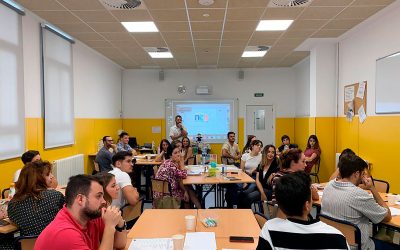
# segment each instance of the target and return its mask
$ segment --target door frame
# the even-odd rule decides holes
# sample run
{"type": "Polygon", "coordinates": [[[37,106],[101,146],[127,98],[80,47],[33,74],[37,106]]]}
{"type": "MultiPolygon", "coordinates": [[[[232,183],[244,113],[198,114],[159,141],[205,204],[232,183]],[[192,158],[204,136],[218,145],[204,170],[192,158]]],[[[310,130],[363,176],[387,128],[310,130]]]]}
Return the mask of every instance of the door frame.
{"type": "MultiPolygon", "coordinates": [[[[271,106],[272,108],[272,116],[273,122],[272,120],[273,128],[273,135],[272,133],[273,142],[272,144],[276,147],[275,143],[276,141],[276,112],[275,105],[273,104],[247,104],[245,105],[244,122],[244,131],[243,140],[244,138],[243,146],[246,144],[247,140],[247,107],[252,106],[271,106]]],[[[267,145],[266,143],[264,146],[267,145]]],[[[264,141],[263,144],[265,143],[264,141]]]]}

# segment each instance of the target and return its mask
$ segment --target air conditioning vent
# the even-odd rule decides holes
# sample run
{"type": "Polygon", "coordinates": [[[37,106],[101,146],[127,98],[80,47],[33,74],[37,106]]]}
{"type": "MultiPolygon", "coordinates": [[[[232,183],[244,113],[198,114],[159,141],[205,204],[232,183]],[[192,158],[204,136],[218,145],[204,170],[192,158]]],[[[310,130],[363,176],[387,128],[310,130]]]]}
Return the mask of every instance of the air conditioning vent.
{"type": "Polygon", "coordinates": [[[165,47],[144,47],[144,49],[148,52],[154,52],[158,53],[169,52],[169,48],[165,47]]]}
{"type": "Polygon", "coordinates": [[[247,46],[245,49],[245,51],[268,51],[270,48],[270,46],[264,45],[260,45],[256,46],[247,46]]]}
{"type": "Polygon", "coordinates": [[[109,9],[123,9],[128,10],[136,8],[141,5],[141,1],[139,0],[100,0],[100,1],[103,5],[109,9]]]}
{"type": "Polygon", "coordinates": [[[269,4],[269,7],[303,7],[307,5],[309,5],[312,0],[271,0],[269,4]]]}

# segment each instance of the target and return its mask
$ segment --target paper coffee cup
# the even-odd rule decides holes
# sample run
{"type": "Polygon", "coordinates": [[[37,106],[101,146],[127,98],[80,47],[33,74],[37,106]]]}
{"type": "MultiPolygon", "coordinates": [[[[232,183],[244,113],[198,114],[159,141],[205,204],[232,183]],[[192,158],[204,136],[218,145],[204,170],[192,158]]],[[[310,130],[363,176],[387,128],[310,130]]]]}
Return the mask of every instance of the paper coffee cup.
{"type": "Polygon", "coordinates": [[[389,194],[387,195],[388,201],[388,205],[391,206],[395,205],[396,204],[397,196],[395,195],[389,194]]]}
{"type": "Polygon", "coordinates": [[[187,215],[186,217],[185,215],[186,230],[190,231],[194,231],[195,227],[195,218],[197,218],[193,215],[187,215]]]}
{"type": "Polygon", "coordinates": [[[184,244],[184,235],[178,234],[172,236],[173,244],[173,249],[176,250],[183,250],[184,244]]]}
{"type": "Polygon", "coordinates": [[[151,155],[148,155],[146,156],[148,161],[151,161],[151,155]]]}

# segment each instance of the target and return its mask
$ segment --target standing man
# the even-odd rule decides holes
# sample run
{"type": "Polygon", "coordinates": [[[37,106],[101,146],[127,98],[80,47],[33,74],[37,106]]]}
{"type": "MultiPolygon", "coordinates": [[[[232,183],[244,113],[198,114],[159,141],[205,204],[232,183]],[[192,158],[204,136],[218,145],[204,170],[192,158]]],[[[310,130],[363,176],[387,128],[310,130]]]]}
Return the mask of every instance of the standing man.
{"type": "Polygon", "coordinates": [[[182,123],[182,118],[179,114],[175,117],[175,121],[176,125],[175,125],[170,128],[170,132],[169,135],[172,141],[178,140],[180,141],[184,138],[182,137],[186,137],[188,134],[187,130],[182,123]]]}
{"type": "Polygon", "coordinates": [[[133,170],[132,153],[127,151],[121,151],[117,153],[112,157],[113,165],[113,170],[108,172],[115,176],[116,183],[120,188],[118,192],[118,198],[112,201],[112,205],[116,206],[121,208],[127,203],[134,206],[138,203],[139,199],[139,195],[137,189],[132,186],[131,179],[129,175],[133,170]]]}
{"type": "Polygon", "coordinates": [[[222,149],[222,160],[224,164],[233,165],[235,164],[235,161],[239,160],[241,157],[237,142],[236,144],[235,141],[235,133],[231,131],[232,132],[228,132],[227,137],[228,141],[223,144],[222,149]]]}
{"type": "Polygon", "coordinates": [[[78,175],[70,178],[66,190],[65,195],[66,205],[58,213],[55,218],[42,232],[39,236],[35,244],[34,250],[56,250],[79,249],[92,249],[90,250],[124,248],[126,244],[127,234],[125,221],[122,219],[120,210],[113,206],[106,207],[106,202],[103,197],[104,191],[102,186],[95,177],[87,175],[78,175]]]}
{"type": "Polygon", "coordinates": [[[383,200],[373,185],[371,178],[367,177],[365,173],[368,166],[364,160],[357,156],[348,154],[342,156],[338,164],[341,178],[337,178],[329,182],[324,191],[321,205],[322,213],[334,218],[347,221],[357,225],[361,232],[361,245],[362,249],[375,249],[375,245],[373,240],[369,238],[369,221],[375,224],[382,222],[387,222],[391,220],[391,213],[389,208],[383,200]],[[372,196],[366,191],[358,187],[360,184],[364,184],[365,188],[371,192],[372,196]]]}
{"type": "Polygon", "coordinates": [[[117,152],[117,147],[113,142],[113,140],[111,136],[104,136],[103,139],[103,146],[96,155],[95,162],[97,162],[99,166],[100,172],[107,172],[112,170],[112,159],[113,155],[117,152]],[[111,148],[113,152],[109,152],[111,148]]]}

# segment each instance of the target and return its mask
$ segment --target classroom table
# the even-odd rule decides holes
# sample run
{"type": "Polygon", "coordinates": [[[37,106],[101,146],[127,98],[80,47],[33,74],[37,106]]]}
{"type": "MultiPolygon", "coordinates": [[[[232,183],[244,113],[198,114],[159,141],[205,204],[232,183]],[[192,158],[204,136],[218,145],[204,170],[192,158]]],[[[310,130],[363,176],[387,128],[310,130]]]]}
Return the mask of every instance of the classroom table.
{"type": "Polygon", "coordinates": [[[136,179],[135,182],[136,182],[139,189],[140,189],[141,185],[141,174],[142,168],[145,168],[145,175],[144,173],[145,179],[145,185],[146,199],[147,201],[151,201],[152,199],[150,191],[151,181],[151,177],[153,172],[151,168],[157,165],[161,165],[162,163],[161,161],[157,161],[153,158],[152,157],[149,161],[147,158],[141,158],[146,156],[146,154],[142,154],[144,155],[138,155],[134,157],[136,159],[135,168],[136,179]]]}
{"type": "Polygon", "coordinates": [[[218,171],[215,177],[209,177],[207,173],[202,173],[198,175],[188,175],[186,179],[182,180],[184,185],[195,185],[198,196],[202,198],[201,199],[203,209],[205,204],[205,199],[212,190],[216,190],[215,203],[215,207],[223,207],[224,203],[224,194],[223,190],[224,186],[222,186],[227,184],[250,183],[254,183],[255,181],[253,178],[237,168],[237,171],[228,171],[224,176],[218,171]],[[203,185],[213,185],[206,193],[203,197],[203,185]],[[228,179],[230,178],[236,178],[234,179],[228,179]]]}
{"type": "Polygon", "coordinates": [[[180,234],[185,235],[186,232],[184,216],[189,215],[196,215],[196,226],[194,232],[215,232],[217,249],[227,248],[230,249],[255,249],[258,243],[258,239],[260,232],[260,228],[254,216],[253,212],[249,209],[202,209],[198,210],[190,209],[146,209],[143,213],[128,234],[128,241],[125,249],[129,249],[132,239],[149,238],[168,238],[175,234],[180,234]],[[229,242],[229,236],[246,236],[254,238],[254,243],[237,243],[229,242]],[[218,223],[217,227],[206,228],[199,220],[209,216],[216,218],[218,223]]]}
{"type": "Polygon", "coordinates": [[[0,234],[6,234],[14,232],[18,230],[18,227],[14,224],[7,218],[3,219],[11,224],[9,224],[4,226],[0,226],[0,234]]]}

